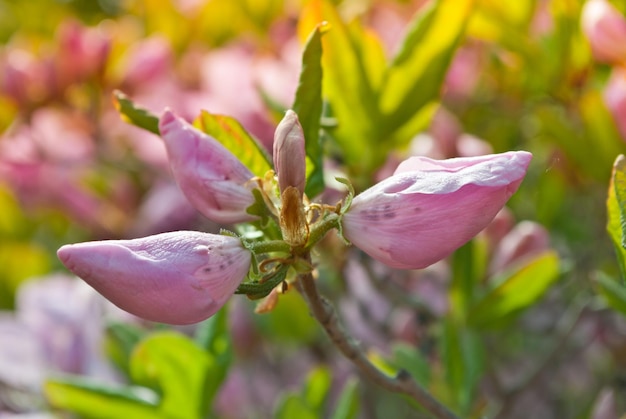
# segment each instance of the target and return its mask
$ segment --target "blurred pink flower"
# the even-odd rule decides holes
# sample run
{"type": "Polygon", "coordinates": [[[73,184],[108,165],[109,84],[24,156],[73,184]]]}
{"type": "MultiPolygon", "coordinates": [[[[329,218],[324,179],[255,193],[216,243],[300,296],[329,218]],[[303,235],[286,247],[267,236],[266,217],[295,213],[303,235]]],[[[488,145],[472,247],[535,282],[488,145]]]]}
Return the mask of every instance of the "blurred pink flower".
{"type": "Polygon", "coordinates": [[[481,46],[478,44],[467,44],[458,49],[448,69],[444,83],[444,94],[453,100],[462,100],[472,95],[478,84],[481,76],[482,66],[481,46]]]}
{"type": "Polygon", "coordinates": [[[131,45],[125,55],[126,59],[122,84],[124,92],[132,92],[135,88],[161,81],[168,77],[172,77],[172,71],[174,62],[172,49],[167,39],[162,36],[154,36],[141,40],[131,45]]]}
{"type": "Polygon", "coordinates": [[[8,49],[4,54],[0,63],[0,93],[10,98],[21,108],[28,108],[34,103],[38,103],[44,100],[47,96],[48,89],[46,86],[47,73],[45,68],[37,58],[28,51],[17,49],[8,49]]]}
{"type": "Polygon", "coordinates": [[[522,182],[532,155],[527,152],[520,151],[476,157],[448,159],[439,161],[423,157],[412,157],[400,164],[393,175],[355,197],[350,208],[343,218],[343,233],[345,237],[372,257],[394,268],[409,269],[424,268],[445,257],[464,244],[486,227],[522,182]]]}
{"type": "Polygon", "coordinates": [[[620,69],[614,69],[604,90],[603,95],[604,101],[615,122],[623,140],[626,141],[626,70],[620,69]]]}
{"type": "Polygon", "coordinates": [[[94,77],[102,76],[106,64],[111,46],[111,38],[97,27],[84,27],[78,22],[69,20],[62,23],[57,32],[58,50],[54,57],[57,82],[62,87],[94,77]]]}
{"type": "Polygon", "coordinates": [[[215,139],[197,129],[167,110],[160,119],[160,132],[165,143],[173,176],[190,203],[207,218],[219,223],[237,223],[256,219],[245,211],[254,201],[253,195],[246,185],[254,175],[231,153],[215,139]]]}
{"type": "Polygon", "coordinates": [[[0,417],[47,417],[43,411],[45,404],[42,389],[45,379],[51,372],[78,373],[114,382],[119,378],[104,354],[103,341],[104,327],[103,314],[116,316],[123,313],[104,299],[85,283],[72,276],[56,274],[49,276],[31,279],[21,284],[16,295],[16,311],[0,313],[0,379],[2,385],[0,392],[0,417]],[[17,416],[6,413],[7,409],[17,416]]]}
{"type": "Polygon", "coordinates": [[[227,301],[247,274],[251,261],[251,255],[235,237],[188,231],[180,231],[131,240],[114,240],[90,242],[63,246],[58,251],[58,256],[65,266],[88,283],[106,298],[122,309],[147,320],[172,324],[189,324],[201,321],[216,313],[227,301]]]}
{"type": "Polygon", "coordinates": [[[274,167],[278,177],[279,188],[281,192],[290,186],[297,188],[302,196],[304,190],[306,181],[305,152],[305,142],[303,130],[299,122],[298,117],[294,111],[288,110],[276,129],[274,138],[273,153],[274,167]]]}
{"type": "Polygon", "coordinates": [[[463,132],[462,126],[454,114],[441,106],[434,115],[427,133],[421,134],[415,137],[411,144],[410,155],[420,155],[437,159],[441,159],[457,157],[470,157],[494,153],[493,152],[491,145],[484,140],[463,132]]]}
{"type": "Polygon", "coordinates": [[[549,233],[543,226],[535,222],[529,221],[522,221],[515,226],[506,236],[504,236],[496,248],[490,262],[490,272],[495,273],[499,272],[509,267],[513,264],[527,259],[549,249],[549,244],[550,240],[549,233]]]}
{"type": "Polygon", "coordinates": [[[583,7],[581,14],[581,23],[582,29],[590,44],[593,54],[598,61],[614,64],[626,64],[626,18],[606,0],[588,0],[583,7]]]}

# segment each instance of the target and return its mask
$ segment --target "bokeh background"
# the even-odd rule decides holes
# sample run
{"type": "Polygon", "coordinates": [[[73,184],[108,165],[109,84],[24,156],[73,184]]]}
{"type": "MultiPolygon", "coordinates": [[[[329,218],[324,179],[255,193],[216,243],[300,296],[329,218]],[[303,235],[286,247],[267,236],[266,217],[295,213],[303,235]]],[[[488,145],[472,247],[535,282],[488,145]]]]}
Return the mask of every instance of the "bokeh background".
{"type": "MultiPolygon", "coordinates": [[[[161,139],[121,118],[116,90],[157,115],[167,106],[190,121],[202,110],[233,116],[270,151],[274,127],[293,102],[300,74],[305,36],[321,19],[331,22],[324,40],[324,77],[348,80],[345,85],[325,85],[326,173],[347,173],[358,191],[389,175],[401,159],[414,154],[443,159],[525,149],[535,154],[528,175],[516,195],[485,231],[446,260],[420,271],[392,271],[342,243],[333,233],[322,243],[317,255],[320,288],[336,304],[346,326],[378,366],[391,374],[403,367],[462,417],[617,419],[626,415],[626,292],[617,256],[607,228],[607,196],[621,178],[611,171],[616,157],[626,150],[626,5],[623,1],[579,0],[452,1],[364,0],[327,1],[307,0],[0,0],[0,417],[31,417],[402,418],[429,417],[407,400],[368,383],[337,353],[312,318],[298,293],[286,293],[270,313],[254,314],[256,303],[238,295],[215,318],[196,326],[177,329],[145,322],[115,308],[64,268],[55,256],[62,244],[91,240],[129,238],[182,229],[218,232],[221,227],[201,217],[184,199],[171,177],[161,139]],[[396,125],[374,116],[387,104],[375,94],[388,66],[407,60],[414,68],[397,82],[403,95],[396,125]],[[441,11],[423,30],[406,33],[427,10],[441,11]]],[[[324,199],[339,199],[342,193],[327,186],[324,199]]]]}

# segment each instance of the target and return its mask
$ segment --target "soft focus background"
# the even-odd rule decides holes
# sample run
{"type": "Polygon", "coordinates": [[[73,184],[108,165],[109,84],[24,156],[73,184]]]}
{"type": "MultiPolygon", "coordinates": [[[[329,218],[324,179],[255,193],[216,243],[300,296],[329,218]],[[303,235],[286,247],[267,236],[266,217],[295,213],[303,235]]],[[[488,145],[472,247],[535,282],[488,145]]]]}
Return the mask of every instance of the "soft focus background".
{"type": "MultiPolygon", "coordinates": [[[[346,173],[359,191],[390,174],[400,160],[412,154],[443,158],[528,149],[535,155],[526,179],[509,204],[483,233],[448,259],[422,271],[392,271],[342,243],[332,232],[317,253],[320,288],[336,305],[348,330],[360,341],[373,362],[390,373],[406,368],[438,398],[463,417],[618,419],[626,416],[626,290],[607,225],[608,185],[624,185],[624,178],[611,174],[615,158],[626,151],[626,2],[593,0],[446,0],[438,2],[399,0],[204,0],[0,0],[0,417],[82,417],[351,418],[427,418],[407,400],[368,383],[332,347],[296,292],[285,293],[271,313],[254,314],[256,303],[238,295],[217,316],[197,326],[176,329],[148,323],[118,310],[62,267],[55,254],[61,245],[80,241],[136,237],[182,229],[218,232],[220,227],[199,216],[173,184],[160,138],[122,120],[112,93],[117,89],[157,115],[167,106],[191,121],[202,109],[233,116],[270,150],[275,125],[293,101],[301,69],[304,40],[316,23],[327,19],[332,26],[324,36],[324,92],[328,126],[340,125],[324,142],[326,174],[346,173]],[[426,10],[433,10],[418,29],[405,33],[426,10]],[[383,79],[396,87],[390,94],[378,94],[383,79]],[[385,79],[386,67],[403,68],[385,79]]],[[[327,187],[326,201],[338,200],[342,194],[327,187]]]]}

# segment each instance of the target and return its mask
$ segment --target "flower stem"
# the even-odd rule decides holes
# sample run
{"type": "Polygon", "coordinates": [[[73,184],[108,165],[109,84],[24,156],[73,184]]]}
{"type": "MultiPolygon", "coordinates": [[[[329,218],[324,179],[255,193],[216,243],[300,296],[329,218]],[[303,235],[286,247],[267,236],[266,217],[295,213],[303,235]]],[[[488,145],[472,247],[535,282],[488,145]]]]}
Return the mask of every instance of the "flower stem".
{"type": "MultiPolygon", "coordinates": [[[[298,278],[299,284],[298,288],[305,296],[311,313],[321,325],[330,339],[346,358],[352,362],[365,376],[382,387],[390,391],[407,395],[416,401],[437,419],[459,419],[456,415],[432,396],[427,390],[420,386],[406,370],[400,370],[395,377],[391,377],[380,370],[373,364],[369,360],[363,351],[341,325],[335,310],[329,301],[319,294],[311,272],[300,274],[298,278]]],[[[304,257],[311,263],[310,256],[308,252],[304,257]]]]}
{"type": "Polygon", "coordinates": [[[261,254],[265,253],[278,252],[288,253],[292,250],[289,244],[282,240],[271,240],[269,241],[249,242],[245,244],[246,248],[256,254],[261,254]]]}
{"type": "Polygon", "coordinates": [[[323,238],[326,233],[334,228],[338,228],[339,224],[340,216],[334,213],[330,213],[321,220],[312,225],[307,243],[305,247],[307,250],[313,247],[317,242],[323,238]]]}

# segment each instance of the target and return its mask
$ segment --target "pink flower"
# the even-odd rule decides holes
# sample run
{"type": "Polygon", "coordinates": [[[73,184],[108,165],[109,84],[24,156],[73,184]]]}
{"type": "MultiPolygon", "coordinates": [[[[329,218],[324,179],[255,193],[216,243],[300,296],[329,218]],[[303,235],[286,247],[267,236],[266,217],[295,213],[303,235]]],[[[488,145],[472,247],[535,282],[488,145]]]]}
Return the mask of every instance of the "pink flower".
{"type": "Polygon", "coordinates": [[[282,120],[277,127],[275,133],[273,147],[273,156],[274,166],[277,173],[279,186],[281,193],[289,186],[297,188],[301,195],[303,195],[306,181],[305,158],[305,142],[303,130],[299,122],[298,117],[294,111],[288,110],[282,120]]]}
{"type": "Polygon", "coordinates": [[[593,53],[596,59],[603,62],[614,64],[626,63],[626,18],[606,0],[589,0],[585,4],[581,13],[581,25],[584,33],[588,39],[593,53]]]}
{"type": "Polygon", "coordinates": [[[251,221],[256,218],[245,211],[254,201],[253,195],[246,185],[254,175],[231,153],[215,139],[195,128],[168,110],[166,110],[159,123],[160,133],[165,143],[172,173],[178,185],[192,205],[206,217],[218,223],[234,223],[251,221]]]}
{"type": "Polygon", "coordinates": [[[520,151],[476,157],[435,160],[423,157],[412,157],[400,164],[393,175],[355,197],[350,208],[343,217],[342,228],[345,237],[374,258],[394,268],[409,269],[424,268],[444,258],[468,241],[487,226],[522,182],[532,155],[527,152],[520,151]]]}
{"type": "Polygon", "coordinates": [[[606,86],[603,93],[603,98],[605,103],[615,122],[619,132],[623,140],[626,141],[626,71],[615,69],[612,73],[606,86]]]}
{"type": "Polygon", "coordinates": [[[84,280],[110,301],[124,310],[148,320],[172,324],[191,324],[208,318],[221,308],[246,276],[251,262],[251,253],[242,246],[239,238],[198,232],[180,231],[131,240],[114,240],[90,242],[63,246],[58,251],[58,256],[66,267],[84,280]]]}

